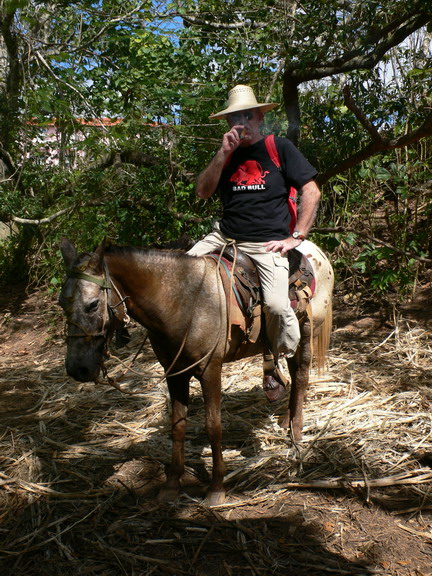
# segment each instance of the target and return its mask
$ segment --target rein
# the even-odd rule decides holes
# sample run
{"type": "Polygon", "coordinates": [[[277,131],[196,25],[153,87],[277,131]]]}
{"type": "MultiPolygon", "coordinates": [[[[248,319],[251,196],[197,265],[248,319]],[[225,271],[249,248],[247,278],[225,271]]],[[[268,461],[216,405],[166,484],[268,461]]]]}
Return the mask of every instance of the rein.
{"type": "MultiPolygon", "coordinates": [[[[219,342],[219,330],[214,346],[205,355],[192,364],[183,369],[173,373],[170,373],[182,352],[186,344],[188,337],[198,305],[198,297],[201,291],[206,278],[208,269],[207,264],[207,260],[204,260],[205,264],[204,272],[193,300],[194,304],[191,316],[179,349],[170,365],[161,377],[157,380],[155,384],[159,384],[168,377],[172,377],[180,375],[190,370],[207,358],[212,356],[219,342]]],[[[123,378],[128,371],[132,371],[135,375],[144,376],[133,370],[132,366],[134,362],[143,348],[148,336],[146,336],[139,350],[134,357],[129,367],[118,357],[111,355],[111,357],[116,359],[128,369],[118,379],[112,379],[108,374],[104,365],[102,363],[102,370],[107,381],[106,383],[99,379],[96,380],[96,383],[103,384],[107,384],[112,386],[120,392],[130,395],[138,395],[142,392],[131,391],[123,389],[117,380],[123,378]]],[[[220,309],[222,309],[222,303],[223,297],[219,288],[219,295],[220,309]]],[[[222,318],[220,318],[220,323],[222,322],[222,318]]]]}
{"type": "MultiPolygon", "coordinates": [[[[171,372],[180,356],[186,344],[189,333],[194,319],[198,304],[198,297],[201,291],[208,272],[207,260],[204,260],[205,264],[204,271],[200,282],[193,300],[194,303],[190,319],[180,346],[173,360],[170,365],[161,377],[157,380],[156,384],[158,384],[168,377],[172,377],[180,375],[190,370],[206,359],[212,356],[219,342],[219,330],[217,336],[214,346],[202,357],[192,364],[183,369],[173,373],[171,372]]],[[[122,388],[118,382],[119,378],[115,380],[109,377],[104,365],[102,367],[107,383],[123,393],[131,395],[141,394],[139,392],[129,391],[122,388]]],[[[143,348],[147,338],[147,335],[136,354],[130,365],[126,366],[118,357],[111,356],[115,358],[127,368],[126,372],[119,377],[121,378],[129,371],[141,376],[143,376],[130,368],[143,348]]],[[[219,288],[219,300],[221,305],[223,297],[219,288]]],[[[104,383],[100,380],[97,380],[98,383],[104,383]]],[[[220,323],[222,322],[222,318],[220,318],[220,323]]]]}
{"type": "MultiPolygon", "coordinates": [[[[106,307],[110,320],[115,314],[115,309],[119,306],[123,306],[123,317],[122,321],[127,325],[130,320],[125,303],[129,296],[122,297],[116,285],[111,281],[107,267],[105,265],[104,278],[91,275],[76,269],[69,271],[68,277],[86,281],[98,285],[105,291],[106,299],[106,307]],[[119,299],[118,303],[114,305],[110,304],[108,295],[111,290],[115,291],[119,299]]],[[[194,363],[179,371],[171,373],[182,352],[186,344],[193,322],[196,312],[200,293],[207,275],[208,268],[206,259],[205,262],[204,272],[201,279],[193,300],[194,303],[191,315],[183,338],[180,346],[172,362],[163,375],[155,384],[162,382],[166,377],[173,377],[184,373],[192,369],[204,360],[212,356],[220,340],[219,336],[220,330],[217,333],[217,337],[214,346],[202,357],[194,363]]],[[[103,360],[101,364],[102,371],[107,383],[123,393],[133,395],[140,394],[140,392],[129,391],[122,388],[118,382],[119,378],[123,378],[128,371],[133,371],[135,374],[142,375],[132,370],[132,366],[138,356],[142,350],[147,339],[147,335],[129,366],[128,366],[119,358],[110,354],[107,349],[107,353],[124,365],[127,370],[118,378],[114,379],[109,376],[103,360]]],[[[67,338],[84,338],[88,340],[95,338],[101,337],[105,338],[107,348],[109,341],[105,329],[106,323],[104,323],[104,327],[101,332],[91,334],[87,333],[81,326],[74,322],[68,321],[68,325],[76,325],[84,334],[75,335],[71,336],[67,335],[67,338]]],[[[97,378],[95,382],[101,384],[106,384],[101,379],[97,378]]],[[[217,268],[219,269],[222,256],[221,254],[218,261],[217,268]]],[[[219,299],[221,304],[222,298],[221,291],[219,286],[219,299]]],[[[220,318],[220,325],[222,322],[222,318],[220,318]]]]}
{"type": "MultiPolygon", "coordinates": [[[[186,343],[190,328],[191,328],[193,319],[195,314],[198,302],[198,296],[201,290],[205,280],[207,273],[207,264],[206,262],[204,273],[197,291],[196,296],[194,300],[194,305],[192,315],[184,337],[181,345],[174,359],[169,367],[165,372],[164,377],[171,376],[171,377],[179,375],[186,372],[197,365],[204,360],[212,356],[219,342],[219,335],[217,338],[215,344],[211,350],[206,354],[194,363],[183,369],[175,373],[171,374],[170,371],[173,367],[178,359],[186,343]]],[[[162,378],[160,381],[164,379],[162,378]]]]}
{"type": "Polygon", "coordinates": [[[219,254],[217,262],[217,269],[220,274],[220,271],[222,258],[226,248],[229,246],[232,246],[234,251],[234,258],[232,264],[232,268],[230,276],[230,283],[228,299],[227,314],[227,338],[229,343],[231,340],[231,321],[232,311],[231,306],[230,295],[233,289],[234,283],[234,275],[236,267],[237,261],[237,247],[235,239],[229,239],[229,241],[224,244],[219,254]]]}
{"type": "MultiPolygon", "coordinates": [[[[160,383],[168,377],[173,377],[188,371],[213,354],[219,342],[219,335],[214,345],[210,351],[194,363],[179,371],[172,373],[171,372],[182,352],[186,344],[189,333],[191,328],[198,304],[198,296],[202,289],[207,273],[207,260],[205,264],[204,272],[193,300],[194,304],[191,316],[179,349],[169,367],[160,378],[156,381],[156,385],[160,383]]],[[[142,350],[147,339],[147,335],[129,366],[124,363],[121,359],[113,355],[110,356],[126,367],[126,371],[116,379],[111,378],[108,373],[103,361],[101,366],[106,382],[98,378],[94,381],[99,384],[110,385],[121,392],[130,395],[138,395],[143,393],[136,391],[124,390],[119,383],[119,380],[124,377],[126,373],[130,371],[139,376],[144,376],[133,370],[132,366],[138,356],[142,350]]],[[[219,291],[220,300],[222,299],[219,291]]]]}

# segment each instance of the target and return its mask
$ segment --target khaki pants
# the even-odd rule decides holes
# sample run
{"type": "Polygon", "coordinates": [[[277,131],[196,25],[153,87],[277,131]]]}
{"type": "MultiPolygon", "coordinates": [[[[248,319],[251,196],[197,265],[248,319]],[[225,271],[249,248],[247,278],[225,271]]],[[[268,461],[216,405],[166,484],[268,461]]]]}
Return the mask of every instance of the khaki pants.
{"type": "MultiPolygon", "coordinates": [[[[249,256],[256,264],[260,278],[264,301],[263,310],[265,317],[267,336],[271,346],[271,352],[277,357],[282,354],[287,357],[293,357],[300,340],[300,331],[298,321],[291,307],[288,293],[289,273],[289,267],[288,258],[277,253],[267,252],[263,242],[236,242],[237,248],[249,256]]],[[[231,241],[220,230],[217,222],[212,232],[192,247],[187,253],[193,256],[202,256],[222,247],[231,241]]]]}

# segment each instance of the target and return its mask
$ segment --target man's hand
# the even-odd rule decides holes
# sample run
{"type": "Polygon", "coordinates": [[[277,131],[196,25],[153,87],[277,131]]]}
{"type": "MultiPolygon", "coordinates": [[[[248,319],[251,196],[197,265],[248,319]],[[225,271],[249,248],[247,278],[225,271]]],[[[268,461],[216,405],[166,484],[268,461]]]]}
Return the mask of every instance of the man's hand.
{"type": "Polygon", "coordinates": [[[302,240],[296,239],[290,237],[283,240],[276,240],[270,241],[265,243],[266,249],[269,252],[273,252],[275,253],[280,252],[282,256],[286,255],[288,251],[293,249],[297,247],[301,244],[302,240]]]}
{"type": "MultiPolygon", "coordinates": [[[[315,181],[312,180],[303,185],[299,192],[300,203],[296,230],[301,231],[305,238],[308,234],[314,222],[320,196],[320,191],[315,181]]],[[[291,237],[277,241],[276,240],[267,242],[265,244],[267,251],[276,252],[280,252],[283,257],[288,251],[298,247],[302,241],[301,239],[295,239],[291,237]]]]}
{"type": "Polygon", "coordinates": [[[245,132],[245,127],[241,125],[234,125],[229,131],[224,134],[221,149],[224,153],[227,156],[236,150],[245,138],[246,137],[241,135],[245,132]]]}
{"type": "Polygon", "coordinates": [[[221,174],[226,162],[226,160],[233,151],[239,146],[242,141],[239,134],[243,128],[242,126],[233,126],[223,137],[221,146],[207,167],[202,171],[198,177],[196,187],[196,193],[199,198],[206,199],[212,196],[216,190],[220,179],[221,174]]]}

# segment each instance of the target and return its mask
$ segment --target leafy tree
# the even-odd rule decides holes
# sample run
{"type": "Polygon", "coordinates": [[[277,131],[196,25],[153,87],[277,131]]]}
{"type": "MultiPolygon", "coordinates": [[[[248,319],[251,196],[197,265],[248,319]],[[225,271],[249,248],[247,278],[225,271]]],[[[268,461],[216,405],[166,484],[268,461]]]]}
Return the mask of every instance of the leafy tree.
{"type": "Polygon", "coordinates": [[[166,243],[186,234],[195,238],[204,232],[220,209],[217,200],[210,200],[205,210],[194,200],[194,176],[207,162],[219,143],[223,126],[208,120],[209,114],[220,107],[230,86],[240,82],[252,84],[260,97],[283,103],[269,118],[267,130],[292,138],[319,169],[325,197],[320,218],[321,242],[332,250],[345,269],[354,270],[351,253],[359,259],[353,264],[386,289],[395,285],[394,279],[380,283],[373,261],[379,256],[383,271],[395,262],[387,254],[400,254],[395,278],[402,284],[428,264],[430,248],[430,188],[427,184],[430,165],[431,104],[430,99],[430,34],[431,8],[426,0],[347,1],[333,0],[326,2],[211,0],[68,2],[60,1],[1,0],[0,5],[0,91],[4,105],[0,110],[0,163],[2,167],[0,221],[19,225],[10,242],[0,243],[0,259],[22,270],[34,262],[33,275],[40,282],[61,233],[70,235],[85,247],[107,234],[122,241],[138,243],[166,243]],[[58,156],[53,163],[39,137],[41,127],[55,120],[58,156]],[[367,229],[366,247],[353,240],[367,229]]]}

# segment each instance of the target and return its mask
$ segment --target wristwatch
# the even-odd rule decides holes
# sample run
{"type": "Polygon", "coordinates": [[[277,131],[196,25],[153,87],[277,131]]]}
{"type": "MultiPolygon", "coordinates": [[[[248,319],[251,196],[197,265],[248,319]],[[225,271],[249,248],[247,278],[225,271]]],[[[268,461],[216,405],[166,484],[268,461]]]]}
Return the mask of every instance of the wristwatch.
{"type": "Polygon", "coordinates": [[[305,235],[298,231],[294,231],[292,234],[292,237],[295,239],[301,240],[302,241],[306,239],[305,235]]]}

